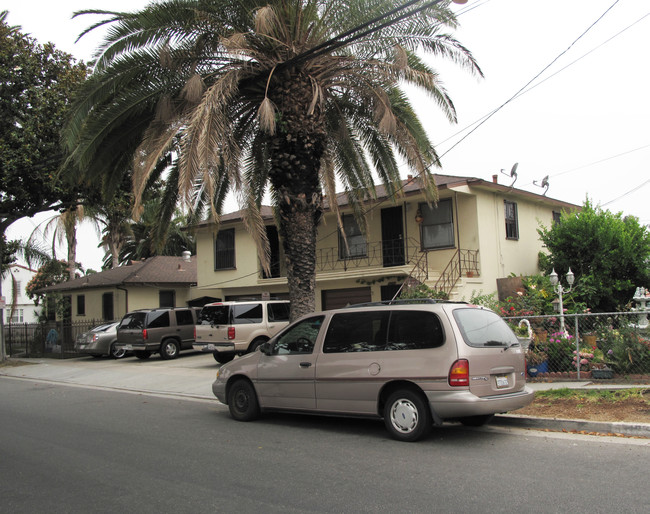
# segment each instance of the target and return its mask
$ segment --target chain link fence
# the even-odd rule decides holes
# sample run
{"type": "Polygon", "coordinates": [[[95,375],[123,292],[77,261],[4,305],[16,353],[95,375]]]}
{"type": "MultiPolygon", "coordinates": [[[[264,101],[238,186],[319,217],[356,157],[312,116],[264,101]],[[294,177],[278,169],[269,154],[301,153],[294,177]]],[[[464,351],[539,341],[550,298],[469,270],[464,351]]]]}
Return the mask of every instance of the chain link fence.
{"type": "Polygon", "coordinates": [[[650,328],[648,324],[647,313],[629,312],[612,313],[514,317],[504,318],[514,329],[523,344],[528,346],[526,357],[529,378],[544,378],[599,379],[641,379],[650,380],[650,328]],[[524,326],[527,330],[527,335],[522,334],[524,326]]]}

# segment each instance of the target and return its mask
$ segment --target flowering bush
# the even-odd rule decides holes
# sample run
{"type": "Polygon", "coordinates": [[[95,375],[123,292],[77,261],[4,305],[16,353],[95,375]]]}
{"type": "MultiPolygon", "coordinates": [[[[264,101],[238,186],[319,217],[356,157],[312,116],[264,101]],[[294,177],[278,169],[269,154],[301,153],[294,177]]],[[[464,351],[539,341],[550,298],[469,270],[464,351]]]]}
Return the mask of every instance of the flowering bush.
{"type": "Polygon", "coordinates": [[[582,371],[588,371],[592,369],[599,369],[605,366],[603,352],[596,347],[592,347],[583,351],[578,352],[574,349],[573,365],[576,370],[579,369],[582,371]]]}
{"type": "Polygon", "coordinates": [[[608,327],[601,330],[599,334],[600,346],[606,357],[606,359],[618,373],[646,373],[650,372],[650,341],[644,337],[634,325],[626,324],[620,324],[616,328],[613,324],[608,327]]]}
{"type": "Polygon", "coordinates": [[[547,352],[549,359],[550,370],[559,372],[572,371],[576,369],[574,362],[574,351],[576,348],[575,341],[575,337],[565,332],[556,332],[549,335],[547,345],[547,352]]]}

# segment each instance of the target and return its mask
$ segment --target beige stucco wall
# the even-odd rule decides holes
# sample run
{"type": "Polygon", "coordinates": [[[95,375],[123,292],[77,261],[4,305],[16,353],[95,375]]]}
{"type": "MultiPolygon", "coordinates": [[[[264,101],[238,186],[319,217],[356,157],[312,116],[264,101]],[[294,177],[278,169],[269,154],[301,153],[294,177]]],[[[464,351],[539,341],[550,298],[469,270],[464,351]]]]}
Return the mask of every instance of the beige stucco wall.
{"type": "MultiPolygon", "coordinates": [[[[473,292],[491,293],[496,291],[496,280],[511,275],[524,275],[538,273],[538,253],[543,249],[537,233],[540,221],[548,227],[552,222],[552,213],[561,209],[545,198],[509,191],[495,191],[489,188],[461,186],[453,189],[441,191],[441,199],[451,198],[453,202],[455,248],[430,251],[427,256],[432,280],[446,267],[458,248],[479,251],[480,277],[462,277],[454,299],[469,299],[473,292]],[[504,199],[517,202],[519,239],[511,241],[505,238],[504,199]]],[[[257,252],[252,240],[241,223],[226,223],[223,228],[235,227],[235,270],[214,271],[214,242],[216,235],[212,228],[203,228],[197,232],[198,284],[196,296],[208,295],[224,298],[236,296],[256,296],[266,292],[272,295],[288,292],[284,264],[281,278],[265,280],[260,278],[257,252]]],[[[395,275],[396,268],[383,268],[379,265],[372,268],[343,270],[342,262],[337,269],[317,274],[316,305],[321,308],[321,290],[370,286],[374,301],[380,298],[381,286],[391,282],[380,278],[395,275]]],[[[399,206],[403,212],[405,241],[419,250],[420,232],[415,217],[419,203],[426,201],[422,195],[401,198],[395,203],[387,201],[378,204],[369,210],[367,240],[370,245],[381,241],[381,209],[399,206]]],[[[317,253],[329,255],[334,261],[338,260],[338,229],[335,215],[327,212],[318,231],[317,253]]],[[[350,208],[342,208],[342,213],[351,214],[350,208]]]]}
{"type": "Polygon", "coordinates": [[[113,293],[113,307],[115,319],[121,319],[127,311],[146,308],[154,308],[159,306],[159,291],[175,290],[175,307],[187,306],[187,301],[194,297],[193,288],[168,287],[134,286],[128,288],[128,300],[126,290],[114,288],[106,288],[78,291],[64,292],[63,296],[71,296],[72,321],[79,321],[102,320],[102,297],[104,293],[113,293]],[[82,294],[85,298],[85,315],[77,315],[77,298],[82,294]]]}

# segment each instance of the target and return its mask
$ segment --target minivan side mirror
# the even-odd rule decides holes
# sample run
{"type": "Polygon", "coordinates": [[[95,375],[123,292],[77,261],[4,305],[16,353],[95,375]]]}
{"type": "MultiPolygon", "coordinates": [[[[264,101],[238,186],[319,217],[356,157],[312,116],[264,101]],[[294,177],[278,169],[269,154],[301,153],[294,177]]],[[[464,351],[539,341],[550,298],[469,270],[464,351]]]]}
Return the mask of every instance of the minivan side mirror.
{"type": "Polygon", "coordinates": [[[273,346],[271,342],[267,341],[258,347],[260,351],[264,354],[268,356],[272,354],[272,350],[273,346]]]}

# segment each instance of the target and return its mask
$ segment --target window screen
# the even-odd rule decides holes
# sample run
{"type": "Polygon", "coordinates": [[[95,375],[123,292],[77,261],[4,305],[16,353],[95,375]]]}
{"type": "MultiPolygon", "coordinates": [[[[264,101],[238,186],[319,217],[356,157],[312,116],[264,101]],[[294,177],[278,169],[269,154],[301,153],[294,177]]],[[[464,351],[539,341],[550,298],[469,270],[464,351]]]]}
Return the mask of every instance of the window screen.
{"type": "Polygon", "coordinates": [[[425,203],[418,205],[423,218],[421,225],[421,235],[422,245],[425,249],[448,248],[454,246],[454,232],[452,208],[452,199],[444,199],[439,201],[437,207],[432,207],[425,203]]]}
{"type": "Polygon", "coordinates": [[[218,232],[215,244],[215,270],[231,269],[235,269],[235,233],[234,229],[228,229],[226,230],[221,230],[218,232]]]}
{"type": "Polygon", "coordinates": [[[344,215],[342,218],[342,223],[345,234],[345,239],[342,233],[339,233],[339,257],[342,259],[349,258],[362,257],[367,255],[367,247],[366,238],[358,224],[357,220],[351,215],[344,215]]]}
{"type": "Polygon", "coordinates": [[[518,222],[517,203],[504,200],[505,216],[506,239],[518,239],[518,222]]]}

